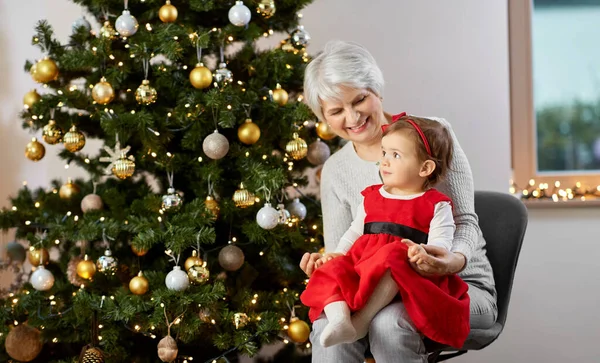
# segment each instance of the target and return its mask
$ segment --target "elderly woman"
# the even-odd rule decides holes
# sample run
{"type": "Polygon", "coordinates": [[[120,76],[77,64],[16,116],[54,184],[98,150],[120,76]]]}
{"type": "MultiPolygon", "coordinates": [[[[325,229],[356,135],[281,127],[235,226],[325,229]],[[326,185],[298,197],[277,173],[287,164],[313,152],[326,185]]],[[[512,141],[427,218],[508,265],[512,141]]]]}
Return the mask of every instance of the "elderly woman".
{"type": "MultiPolygon", "coordinates": [[[[349,141],[325,163],[321,176],[321,198],[324,227],[325,248],[327,252],[333,252],[341,237],[351,224],[361,200],[361,191],[368,186],[381,183],[376,162],[380,160],[382,132],[381,126],[391,121],[391,114],[384,112],[382,105],[384,82],[382,73],[371,54],[359,44],[332,40],[325,48],[306,68],[304,84],[304,94],[306,102],[321,122],[326,122],[337,135],[349,141]]],[[[443,275],[457,273],[469,286],[471,328],[485,329],[493,325],[497,317],[496,294],[492,270],[485,253],[485,244],[474,209],[474,191],[472,175],[468,161],[447,121],[433,118],[449,129],[454,142],[453,159],[447,178],[435,188],[452,198],[456,228],[452,251],[434,246],[424,246],[429,255],[425,264],[411,266],[421,275],[443,275]]],[[[319,344],[319,337],[328,321],[324,315],[313,323],[311,338],[313,346],[312,363],[329,362],[362,363],[368,346],[377,362],[401,362],[406,363],[427,362],[426,350],[420,333],[416,330],[401,301],[395,301],[379,312],[372,321],[367,337],[350,344],[340,344],[325,348],[319,344]]],[[[319,253],[308,253],[303,256],[300,266],[309,277],[318,266],[319,253]]]]}

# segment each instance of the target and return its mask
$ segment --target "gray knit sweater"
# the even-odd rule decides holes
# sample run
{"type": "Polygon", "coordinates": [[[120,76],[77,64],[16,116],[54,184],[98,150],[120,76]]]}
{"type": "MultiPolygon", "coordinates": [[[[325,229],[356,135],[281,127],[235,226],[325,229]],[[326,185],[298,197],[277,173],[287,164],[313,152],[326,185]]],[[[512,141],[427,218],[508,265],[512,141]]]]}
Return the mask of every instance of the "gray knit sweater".
{"type": "MultiPolygon", "coordinates": [[[[452,135],[454,146],[454,154],[450,169],[444,181],[434,187],[449,196],[453,202],[456,228],[452,251],[461,253],[467,258],[467,266],[458,274],[464,281],[489,292],[495,300],[496,295],[492,269],[485,252],[485,242],[478,225],[478,219],[474,209],[474,190],[472,174],[468,161],[449,123],[443,119],[430,117],[446,126],[452,135]]],[[[350,226],[362,199],[361,191],[368,186],[381,183],[377,163],[363,160],[357,155],[352,143],[348,142],[328,159],[323,168],[321,176],[321,190],[320,194],[322,206],[325,244],[326,251],[334,251],[340,239],[350,226]]]]}

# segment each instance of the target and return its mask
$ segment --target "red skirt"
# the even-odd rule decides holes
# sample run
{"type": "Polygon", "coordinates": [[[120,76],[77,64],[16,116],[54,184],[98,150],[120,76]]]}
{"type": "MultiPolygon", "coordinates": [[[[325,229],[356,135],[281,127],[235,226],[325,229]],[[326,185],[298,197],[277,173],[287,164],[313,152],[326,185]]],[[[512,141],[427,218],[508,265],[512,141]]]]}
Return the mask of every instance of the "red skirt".
{"type": "Polygon", "coordinates": [[[337,301],[345,301],[353,313],[362,309],[382,277],[388,269],[398,286],[399,292],[407,312],[418,330],[427,337],[438,342],[459,348],[463,345],[470,330],[469,320],[470,316],[470,300],[467,293],[468,285],[456,275],[427,277],[423,277],[413,270],[408,261],[407,246],[400,242],[401,238],[387,234],[365,234],[359,238],[345,256],[337,257],[315,270],[301,298],[302,303],[310,308],[309,317],[312,323],[319,317],[327,304],[337,301]]]}

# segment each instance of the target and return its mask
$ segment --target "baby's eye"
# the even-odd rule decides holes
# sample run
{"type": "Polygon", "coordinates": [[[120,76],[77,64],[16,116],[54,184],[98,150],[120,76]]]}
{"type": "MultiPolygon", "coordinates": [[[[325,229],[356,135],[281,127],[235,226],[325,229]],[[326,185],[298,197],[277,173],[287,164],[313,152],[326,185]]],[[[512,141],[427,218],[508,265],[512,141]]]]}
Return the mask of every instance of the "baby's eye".
{"type": "Polygon", "coordinates": [[[386,152],[384,151],[382,151],[382,156],[385,156],[386,154],[386,152]]]}
{"type": "Polygon", "coordinates": [[[396,153],[395,151],[393,155],[395,157],[393,158],[399,159],[400,158],[400,154],[396,153]]]}

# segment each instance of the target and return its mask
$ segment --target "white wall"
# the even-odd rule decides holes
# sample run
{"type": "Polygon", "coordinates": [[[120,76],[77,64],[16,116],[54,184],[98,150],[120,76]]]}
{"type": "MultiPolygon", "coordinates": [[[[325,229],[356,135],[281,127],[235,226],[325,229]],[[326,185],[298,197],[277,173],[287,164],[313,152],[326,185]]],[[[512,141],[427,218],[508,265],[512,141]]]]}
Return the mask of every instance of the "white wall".
{"type": "MultiPolygon", "coordinates": [[[[315,54],[330,39],[354,40],[367,46],[381,65],[386,78],[385,106],[389,112],[405,111],[417,114],[443,116],[451,122],[471,162],[477,189],[507,191],[510,166],[508,56],[506,0],[402,1],[317,0],[305,10],[303,23],[312,36],[309,52],[315,54]]],[[[600,209],[531,211],[529,228],[519,264],[506,329],[497,342],[480,352],[469,353],[455,362],[555,362],[593,360],[599,356],[594,345],[599,339],[600,317],[591,309],[600,302],[600,289],[596,278],[600,246],[597,242],[600,209]]],[[[70,22],[80,15],[80,9],[65,0],[30,0],[23,2],[0,0],[0,14],[8,14],[0,24],[0,100],[0,155],[4,172],[0,173],[0,206],[9,205],[5,197],[17,190],[25,178],[32,184],[43,184],[52,177],[65,177],[62,163],[48,156],[36,165],[23,157],[23,150],[28,138],[16,117],[24,93],[34,85],[29,76],[21,71],[25,59],[40,55],[29,43],[36,19],[46,17],[57,27],[56,31],[64,40],[70,31],[70,22]]]]}

